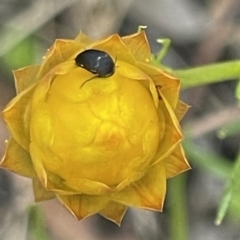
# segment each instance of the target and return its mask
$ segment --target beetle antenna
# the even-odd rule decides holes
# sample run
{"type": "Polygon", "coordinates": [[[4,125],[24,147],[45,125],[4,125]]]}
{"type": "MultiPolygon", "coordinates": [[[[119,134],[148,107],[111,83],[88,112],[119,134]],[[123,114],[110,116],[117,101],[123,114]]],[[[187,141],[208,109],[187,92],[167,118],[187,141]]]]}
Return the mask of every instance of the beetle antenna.
{"type": "Polygon", "coordinates": [[[80,89],[88,82],[92,80],[98,76],[95,76],[85,81],[80,87],[80,89]]]}

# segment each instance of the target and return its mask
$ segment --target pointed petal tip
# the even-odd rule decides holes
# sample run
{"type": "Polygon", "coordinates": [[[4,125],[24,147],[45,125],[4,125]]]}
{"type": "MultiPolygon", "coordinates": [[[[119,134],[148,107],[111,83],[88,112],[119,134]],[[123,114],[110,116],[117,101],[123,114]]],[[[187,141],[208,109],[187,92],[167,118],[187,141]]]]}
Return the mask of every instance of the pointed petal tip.
{"type": "Polygon", "coordinates": [[[167,174],[167,178],[171,178],[178,175],[178,174],[182,173],[191,169],[191,167],[189,163],[186,158],[184,150],[181,144],[179,144],[172,153],[166,160],[166,166],[167,174]]]}
{"type": "Polygon", "coordinates": [[[116,224],[119,226],[120,226],[123,218],[127,210],[127,208],[126,206],[119,203],[114,202],[110,202],[106,207],[99,212],[100,215],[116,224]]]}
{"type": "Polygon", "coordinates": [[[147,205],[143,206],[145,207],[140,207],[141,209],[150,211],[161,212],[163,211],[164,202],[165,200],[165,196],[162,196],[161,200],[159,201],[156,200],[155,202],[151,202],[151,204],[147,205]]]}
{"type": "Polygon", "coordinates": [[[90,196],[82,194],[74,195],[62,195],[56,194],[56,196],[61,203],[79,220],[83,219],[100,212],[103,208],[104,209],[108,202],[108,199],[104,197],[96,196],[90,196]]]}
{"type": "Polygon", "coordinates": [[[104,215],[100,213],[99,213],[101,216],[110,221],[117,225],[119,227],[121,227],[123,217],[120,219],[115,219],[107,217],[104,215]]]}

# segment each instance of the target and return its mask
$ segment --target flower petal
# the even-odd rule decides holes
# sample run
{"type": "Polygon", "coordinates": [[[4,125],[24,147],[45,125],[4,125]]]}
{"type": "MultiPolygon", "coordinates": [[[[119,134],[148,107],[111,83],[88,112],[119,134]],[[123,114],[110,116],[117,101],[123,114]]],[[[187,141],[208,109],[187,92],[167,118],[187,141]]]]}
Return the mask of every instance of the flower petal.
{"type": "Polygon", "coordinates": [[[80,220],[84,218],[99,212],[100,211],[106,207],[109,201],[107,198],[99,196],[78,195],[71,196],[61,195],[57,195],[58,199],[68,208],[68,210],[80,220]]]}
{"type": "Polygon", "coordinates": [[[110,202],[104,209],[99,212],[102,216],[112,221],[118,225],[120,225],[121,221],[125,214],[127,209],[127,207],[121,204],[113,202],[110,202]]]}
{"type": "Polygon", "coordinates": [[[52,192],[46,190],[43,186],[41,182],[36,178],[34,178],[33,181],[34,194],[35,198],[35,202],[43,201],[48,200],[55,198],[56,198],[56,195],[52,192]]]}
{"type": "Polygon", "coordinates": [[[31,99],[35,89],[36,84],[35,84],[23,91],[12,100],[6,107],[3,111],[2,113],[4,119],[7,124],[8,127],[11,132],[13,137],[25,150],[29,150],[30,135],[29,131],[30,113],[30,107],[31,99]]]}
{"type": "Polygon", "coordinates": [[[37,81],[37,74],[40,68],[40,66],[38,65],[34,66],[30,66],[13,71],[14,76],[15,80],[15,84],[17,93],[18,94],[37,81]]]}
{"type": "MultiPolygon", "coordinates": [[[[54,130],[53,121],[51,117],[51,111],[49,107],[46,103],[47,102],[42,102],[44,103],[37,105],[38,109],[35,111],[37,112],[33,111],[31,112],[35,114],[32,114],[31,121],[30,130],[31,128],[31,141],[36,143],[36,139],[38,139],[39,144],[38,145],[43,151],[47,151],[49,146],[52,144],[54,137],[54,130]]],[[[51,158],[54,159],[53,154],[50,154],[51,158]]]]}
{"type": "Polygon", "coordinates": [[[142,31],[137,33],[123,37],[122,38],[123,41],[131,51],[137,61],[148,62],[151,60],[151,52],[150,48],[146,35],[145,31],[142,31]]]}
{"type": "Polygon", "coordinates": [[[175,113],[179,121],[181,121],[181,120],[184,116],[190,107],[190,106],[181,101],[178,101],[177,107],[176,108],[175,113]]]}
{"type": "Polygon", "coordinates": [[[31,159],[29,152],[28,152],[24,149],[12,138],[8,142],[7,146],[6,151],[1,164],[0,166],[5,168],[20,175],[27,177],[32,178],[36,177],[36,173],[35,173],[31,159]]]}
{"type": "Polygon", "coordinates": [[[47,178],[47,185],[45,187],[46,190],[52,192],[56,193],[54,194],[66,195],[70,195],[81,194],[80,192],[76,192],[76,191],[68,187],[64,184],[64,179],[61,178],[61,177],[46,170],[47,178]]]}
{"type": "Polygon", "coordinates": [[[137,66],[143,71],[150,76],[150,77],[161,92],[165,97],[169,103],[172,108],[175,109],[177,105],[179,98],[180,84],[180,80],[175,77],[169,73],[160,69],[147,64],[141,63],[137,63],[137,66]]]}
{"type": "MultiPolygon", "coordinates": [[[[74,63],[74,61],[67,61],[66,63],[60,64],[54,68],[39,81],[32,97],[31,111],[31,115],[34,116],[37,111],[38,113],[39,106],[46,102],[47,95],[49,91],[51,85],[56,75],[63,75],[65,74],[72,69],[76,67],[74,63]]],[[[30,120],[34,122],[37,119],[31,120],[33,119],[30,120]]]]}
{"type": "Polygon", "coordinates": [[[164,136],[160,142],[159,145],[156,155],[152,163],[155,164],[159,162],[169,156],[176,146],[182,139],[182,135],[178,120],[170,105],[165,98],[163,94],[159,93],[161,94],[162,101],[159,101],[159,110],[158,108],[159,113],[163,114],[165,118],[165,131],[164,136]]]}
{"type": "Polygon", "coordinates": [[[150,91],[156,108],[158,107],[158,94],[154,83],[150,77],[143,71],[142,71],[135,66],[127,63],[128,62],[119,61],[119,63],[118,74],[124,77],[135,80],[142,81],[143,85],[145,85],[144,82],[148,82],[147,87],[150,91]]]}
{"type": "Polygon", "coordinates": [[[44,57],[45,59],[42,65],[38,74],[38,79],[42,78],[43,76],[59,64],[64,62],[70,59],[75,53],[80,51],[85,48],[85,44],[80,43],[79,41],[71,40],[67,40],[57,39],[44,57]]]}
{"type": "Polygon", "coordinates": [[[80,193],[88,194],[89,195],[104,195],[112,191],[111,190],[107,185],[106,185],[100,182],[94,181],[88,179],[78,178],[71,178],[66,180],[65,179],[64,184],[67,186],[79,192],[80,193]]]}
{"type": "Polygon", "coordinates": [[[162,210],[164,200],[166,191],[166,178],[165,167],[162,163],[158,163],[160,164],[155,165],[147,170],[146,174],[138,181],[133,183],[128,187],[117,193],[111,195],[112,201],[118,202],[125,205],[129,206],[136,207],[153,210],[160,211],[162,210]]]}
{"type": "Polygon", "coordinates": [[[121,60],[134,65],[135,61],[134,57],[131,52],[124,43],[118,34],[114,34],[107,38],[96,42],[93,44],[88,46],[89,48],[93,48],[105,51],[111,56],[115,58],[116,64],[117,68],[118,66],[118,60],[121,60]]]}
{"type": "Polygon", "coordinates": [[[76,38],[75,37],[75,41],[77,41],[84,45],[85,45],[86,48],[87,46],[88,45],[94,42],[92,39],[91,39],[86,35],[82,32],[80,30],[80,32],[76,38]]]}
{"type": "MultiPolygon", "coordinates": [[[[179,100],[180,81],[168,72],[150,65],[152,56],[146,35],[144,31],[122,38],[117,33],[96,42],[81,33],[74,40],[57,39],[45,56],[41,66],[33,66],[15,71],[14,74],[18,96],[9,103],[3,112],[3,116],[13,136],[8,144],[6,153],[0,165],[12,171],[33,179],[34,191],[36,201],[48,200],[56,197],[79,219],[98,213],[116,223],[120,224],[128,206],[161,211],[166,193],[166,179],[190,168],[181,145],[182,136],[179,121],[185,113],[188,106],[179,100]],[[115,73],[103,80],[100,74],[89,71],[88,61],[85,67],[77,66],[75,59],[77,55],[87,49],[96,49],[107,52],[114,61],[115,73]],[[86,85],[81,87],[90,80],[94,80],[86,85]]],[[[104,70],[101,65],[94,67],[104,70]]],[[[100,59],[96,58],[97,63],[102,63],[100,59]]]]}
{"type": "Polygon", "coordinates": [[[170,156],[166,158],[166,172],[167,178],[170,178],[175,176],[181,173],[190,169],[192,168],[190,166],[186,159],[184,151],[180,143],[174,150],[170,156]]]}
{"type": "Polygon", "coordinates": [[[46,172],[42,163],[42,159],[41,155],[38,150],[38,149],[34,143],[35,142],[31,142],[30,145],[30,152],[33,164],[33,166],[37,175],[39,179],[45,188],[47,185],[47,176],[46,172]]]}

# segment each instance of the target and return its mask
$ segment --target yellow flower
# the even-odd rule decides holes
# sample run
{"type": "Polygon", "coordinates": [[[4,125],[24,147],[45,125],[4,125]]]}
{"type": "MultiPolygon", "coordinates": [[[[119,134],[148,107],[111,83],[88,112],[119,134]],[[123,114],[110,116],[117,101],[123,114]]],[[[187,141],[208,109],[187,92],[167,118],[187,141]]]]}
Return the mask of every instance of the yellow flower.
{"type": "Polygon", "coordinates": [[[19,174],[33,179],[34,192],[36,201],[41,201],[57,197],[78,219],[97,213],[119,224],[128,206],[161,211],[166,193],[166,179],[174,176],[190,168],[181,145],[182,135],[179,122],[187,110],[188,106],[179,100],[180,81],[169,73],[151,65],[151,54],[148,42],[144,31],[123,38],[116,34],[99,41],[93,41],[83,34],[79,34],[75,40],[56,40],[45,56],[43,63],[39,66],[30,66],[14,72],[16,84],[17,95],[7,106],[3,112],[3,117],[12,135],[8,143],[5,155],[0,166],[19,174]],[[114,74],[105,78],[98,77],[88,70],[76,65],[75,58],[87,49],[95,49],[103,51],[109,54],[116,65],[114,74]]]}

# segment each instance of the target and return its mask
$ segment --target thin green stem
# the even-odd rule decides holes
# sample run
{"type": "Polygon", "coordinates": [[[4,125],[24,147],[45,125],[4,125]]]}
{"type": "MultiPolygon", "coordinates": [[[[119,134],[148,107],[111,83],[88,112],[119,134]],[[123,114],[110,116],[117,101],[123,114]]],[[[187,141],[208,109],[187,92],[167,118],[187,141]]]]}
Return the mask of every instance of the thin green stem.
{"type": "Polygon", "coordinates": [[[236,162],[235,162],[231,176],[228,181],[226,185],[224,193],[222,199],[221,199],[215,222],[216,225],[220,225],[226,214],[228,209],[229,209],[230,203],[232,199],[234,196],[234,191],[239,191],[239,183],[240,165],[240,153],[239,151],[238,156],[236,162]]]}
{"type": "Polygon", "coordinates": [[[164,57],[165,57],[168,52],[171,42],[171,40],[166,38],[162,39],[157,39],[157,42],[161,44],[162,46],[162,48],[156,56],[156,60],[155,61],[159,63],[161,62],[164,57]]]}
{"type": "Polygon", "coordinates": [[[47,232],[44,220],[44,217],[42,213],[40,208],[36,206],[31,206],[29,209],[29,238],[27,239],[42,240],[50,240],[50,237],[47,232]]]}
{"type": "Polygon", "coordinates": [[[181,80],[182,84],[182,88],[188,88],[202,85],[212,83],[235,79],[240,77],[240,60],[235,60],[237,61],[230,61],[223,63],[219,63],[203,66],[193,68],[184,70],[173,70],[174,75],[178,77],[181,80]]]}
{"type": "Polygon", "coordinates": [[[170,218],[169,231],[170,238],[168,239],[175,240],[188,240],[188,223],[186,197],[186,178],[187,174],[182,174],[169,181],[168,195],[170,200],[169,207],[170,218]]]}

